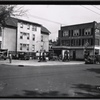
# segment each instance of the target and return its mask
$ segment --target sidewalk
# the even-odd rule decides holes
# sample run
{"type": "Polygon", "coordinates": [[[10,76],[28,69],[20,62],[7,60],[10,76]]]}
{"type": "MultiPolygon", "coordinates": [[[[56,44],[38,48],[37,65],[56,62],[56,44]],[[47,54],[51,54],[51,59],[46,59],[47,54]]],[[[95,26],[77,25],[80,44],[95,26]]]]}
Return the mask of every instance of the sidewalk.
{"type": "Polygon", "coordinates": [[[12,60],[12,63],[9,63],[9,60],[2,60],[1,62],[0,60],[0,64],[9,65],[15,65],[20,66],[18,65],[23,66],[46,66],[50,65],[48,66],[59,65],[74,65],[79,64],[77,65],[81,64],[84,64],[84,61],[72,61],[68,62],[56,61],[52,61],[42,62],[38,62],[38,60],[12,60]]]}

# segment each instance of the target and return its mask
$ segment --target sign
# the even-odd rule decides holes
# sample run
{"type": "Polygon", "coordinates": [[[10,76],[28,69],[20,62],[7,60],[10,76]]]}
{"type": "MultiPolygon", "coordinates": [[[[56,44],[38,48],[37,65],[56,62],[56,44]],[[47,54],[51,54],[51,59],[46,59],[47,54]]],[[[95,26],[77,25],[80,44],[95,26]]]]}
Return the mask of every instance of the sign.
{"type": "Polygon", "coordinates": [[[88,40],[84,45],[84,46],[86,49],[89,45],[88,40]]]}

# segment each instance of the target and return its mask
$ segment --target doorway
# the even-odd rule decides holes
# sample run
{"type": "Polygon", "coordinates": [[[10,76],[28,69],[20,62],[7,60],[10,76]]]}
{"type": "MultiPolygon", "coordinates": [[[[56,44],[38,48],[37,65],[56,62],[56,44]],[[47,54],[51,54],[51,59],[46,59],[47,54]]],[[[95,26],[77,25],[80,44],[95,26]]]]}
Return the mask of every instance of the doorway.
{"type": "Polygon", "coordinates": [[[76,51],[74,49],[73,54],[73,60],[76,60],[76,51]]]}

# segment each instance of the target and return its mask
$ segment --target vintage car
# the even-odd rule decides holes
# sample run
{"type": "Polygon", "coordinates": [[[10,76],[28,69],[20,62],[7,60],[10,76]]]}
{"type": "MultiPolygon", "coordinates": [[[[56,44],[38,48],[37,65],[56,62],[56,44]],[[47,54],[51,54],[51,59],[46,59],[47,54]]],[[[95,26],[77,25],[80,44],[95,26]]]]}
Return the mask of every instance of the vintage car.
{"type": "Polygon", "coordinates": [[[96,64],[96,59],[95,55],[90,55],[86,58],[85,59],[85,64],[96,64]]]}

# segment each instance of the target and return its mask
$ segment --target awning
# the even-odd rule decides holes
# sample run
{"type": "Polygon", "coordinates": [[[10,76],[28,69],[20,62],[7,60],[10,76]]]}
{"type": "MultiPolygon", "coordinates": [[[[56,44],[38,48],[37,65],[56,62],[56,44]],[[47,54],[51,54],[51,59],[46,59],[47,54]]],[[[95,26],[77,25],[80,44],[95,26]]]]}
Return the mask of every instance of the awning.
{"type": "MultiPolygon", "coordinates": [[[[55,49],[60,50],[67,49],[65,50],[70,49],[84,49],[84,46],[76,47],[64,46],[52,46],[52,49],[56,50],[55,49]]],[[[95,47],[91,46],[88,46],[87,49],[93,49],[95,47]]]]}

